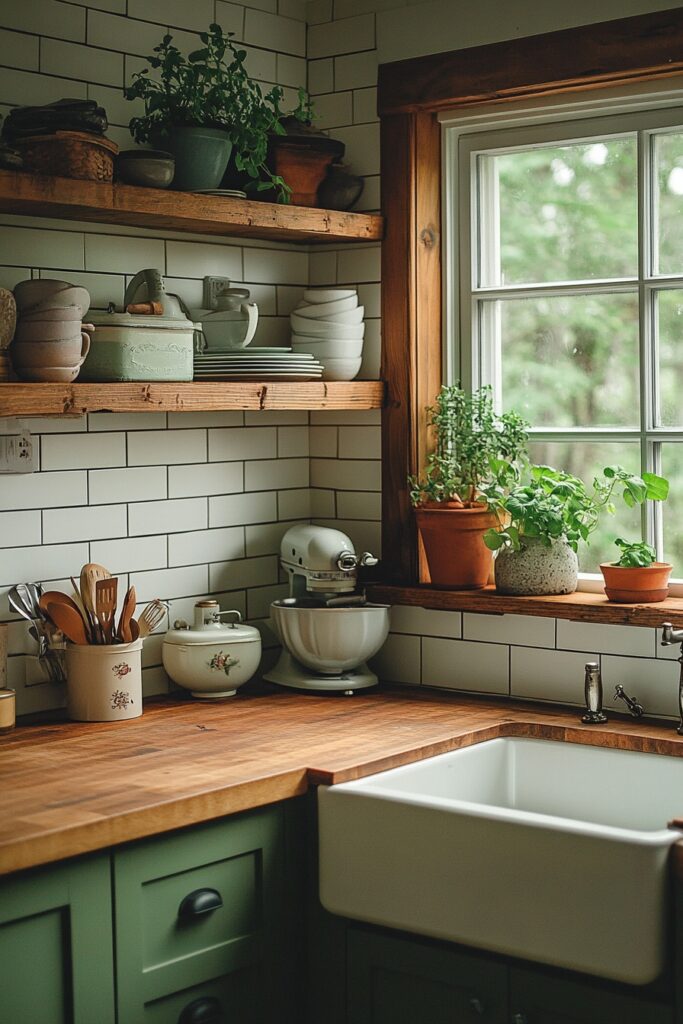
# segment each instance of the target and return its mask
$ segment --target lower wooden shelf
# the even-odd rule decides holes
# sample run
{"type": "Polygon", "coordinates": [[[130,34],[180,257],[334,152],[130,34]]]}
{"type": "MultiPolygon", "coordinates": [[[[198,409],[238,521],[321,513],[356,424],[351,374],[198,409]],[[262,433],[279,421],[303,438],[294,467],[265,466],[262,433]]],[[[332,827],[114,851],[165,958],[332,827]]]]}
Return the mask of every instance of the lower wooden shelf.
{"type": "Polygon", "coordinates": [[[518,614],[599,623],[660,627],[666,620],[683,627],[683,598],[671,597],[662,602],[651,604],[616,604],[609,602],[604,593],[577,592],[573,594],[541,597],[515,597],[498,594],[494,586],[489,586],[482,590],[462,591],[439,589],[426,585],[390,585],[374,584],[368,588],[369,597],[374,602],[423,607],[429,609],[463,611],[495,615],[518,614]]]}
{"type": "Polygon", "coordinates": [[[95,412],[187,412],[233,410],[364,410],[382,408],[385,387],[381,381],[319,382],[287,382],[267,381],[259,382],[217,381],[182,383],[81,383],[65,384],[16,382],[0,384],[0,417],[79,415],[95,412]]]}

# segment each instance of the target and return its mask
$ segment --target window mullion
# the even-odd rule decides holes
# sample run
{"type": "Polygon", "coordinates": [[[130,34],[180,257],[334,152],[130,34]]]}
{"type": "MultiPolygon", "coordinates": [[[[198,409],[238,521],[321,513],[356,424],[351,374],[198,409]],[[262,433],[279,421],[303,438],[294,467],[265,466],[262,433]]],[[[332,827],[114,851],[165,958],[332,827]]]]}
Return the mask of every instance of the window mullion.
{"type": "MultiPolygon", "coordinates": [[[[661,423],[657,382],[657,347],[652,289],[645,283],[652,277],[655,267],[655,255],[656,243],[654,236],[656,218],[653,209],[653,197],[652,138],[649,132],[641,130],[637,132],[638,146],[638,269],[639,313],[641,472],[655,472],[654,461],[660,449],[648,440],[648,432],[661,423]]],[[[652,502],[644,502],[641,508],[641,527],[643,539],[657,547],[658,557],[661,557],[661,524],[659,511],[652,502]]]]}

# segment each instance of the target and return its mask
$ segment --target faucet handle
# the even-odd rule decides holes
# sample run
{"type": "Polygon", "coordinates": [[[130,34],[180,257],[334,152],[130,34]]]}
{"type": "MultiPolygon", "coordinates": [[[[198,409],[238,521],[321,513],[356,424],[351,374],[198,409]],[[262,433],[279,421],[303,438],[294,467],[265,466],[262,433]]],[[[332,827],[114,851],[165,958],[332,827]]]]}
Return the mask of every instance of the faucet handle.
{"type": "Polygon", "coordinates": [[[683,630],[675,630],[670,622],[662,623],[662,633],[661,646],[667,646],[679,643],[683,644],[683,630]]]}

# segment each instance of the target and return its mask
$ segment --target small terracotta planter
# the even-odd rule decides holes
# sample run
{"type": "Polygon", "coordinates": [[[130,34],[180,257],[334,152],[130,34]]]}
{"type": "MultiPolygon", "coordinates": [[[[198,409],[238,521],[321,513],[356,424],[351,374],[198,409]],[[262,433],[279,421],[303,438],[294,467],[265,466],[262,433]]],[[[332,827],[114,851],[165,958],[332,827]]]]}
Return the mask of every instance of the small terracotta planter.
{"type": "Polygon", "coordinates": [[[655,562],[647,567],[621,567],[609,562],[599,565],[605,581],[605,592],[609,600],[616,603],[656,603],[665,600],[669,591],[668,582],[673,566],[663,562],[655,562]]]}
{"type": "Polygon", "coordinates": [[[432,584],[455,589],[482,589],[487,585],[492,567],[493,552],[484,544],[483,535],[487,530],[499,526],[496,516],[483,507],[465,508],[455,503],[434,503],[416,508],[416,519],[424,547],[432,584]]]}

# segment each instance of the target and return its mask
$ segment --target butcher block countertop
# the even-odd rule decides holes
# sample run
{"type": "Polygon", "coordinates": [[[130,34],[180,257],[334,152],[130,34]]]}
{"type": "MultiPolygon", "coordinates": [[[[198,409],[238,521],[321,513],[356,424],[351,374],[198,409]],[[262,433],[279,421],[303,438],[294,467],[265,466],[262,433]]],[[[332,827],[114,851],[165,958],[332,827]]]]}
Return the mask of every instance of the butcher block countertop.
{"type": "Polygon", "coordinates": [[[346,698],[267,691],[242,692],[231,702],[205,704],[184,699],[169,699],[147,705],[142,718],[114,725],[59,722],[22,726],[0,738],[0,875],[164,832],[303,794],[311,785],[343,782],[498,736],[538,737],[683,756],[683,738],[677,736],[673,724],[640,723],[613,715],[605,726],[583,726],[578,711],[473,698],[401,687],[346,698]]]}

